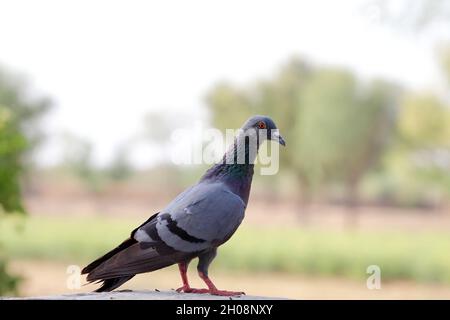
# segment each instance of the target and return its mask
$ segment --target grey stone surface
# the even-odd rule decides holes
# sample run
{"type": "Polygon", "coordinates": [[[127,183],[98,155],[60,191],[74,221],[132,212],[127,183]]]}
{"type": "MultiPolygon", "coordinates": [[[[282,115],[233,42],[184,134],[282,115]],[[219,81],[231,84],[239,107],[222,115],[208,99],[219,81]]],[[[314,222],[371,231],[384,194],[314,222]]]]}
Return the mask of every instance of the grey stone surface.
{"type": "MultiPolygon", "coordinates": [[[[38,300],[231,300],[230,297],[215,296],[208,294],[179,293],[174,290],[170,291],[132,291],[124,290],[122,291],[117,291],[101,293],[85,293],[61,295],[33,297],[17,298],[2,298],[5,299],[38,300]]],[[[270,297],[254,296],[242,295],[240,296],[235,296],[231,297],[232,300],[254,300],[283,299],[285,298],[270,297]]]]}

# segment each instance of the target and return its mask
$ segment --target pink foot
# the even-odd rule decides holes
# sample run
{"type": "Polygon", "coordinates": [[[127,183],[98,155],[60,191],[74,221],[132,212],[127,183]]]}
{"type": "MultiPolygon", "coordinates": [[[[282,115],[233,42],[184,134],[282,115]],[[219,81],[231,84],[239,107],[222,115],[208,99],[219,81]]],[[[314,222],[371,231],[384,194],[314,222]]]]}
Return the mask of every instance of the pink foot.
{"type": "Polygon", "coordinates": [[[223,296],[232,296],[245,295],[245,293],[243,292],[238,292],[222,290],[215,289],[208,292],[212,295],[223,296]]]}
{"type": "Polygon", "coordinates": [[[191,293],[198,293],[202,294],[205,293],[209,293],[209,290],[207,289],[202,289],[192,288],[188,286],[183,286],[175,290],[178,292],[191,293]]]}
{"type": "Polygon", "coordinates": [[[207,289],[201,289],[191,288],[189,292],[191,293],[195,293],[202,294],[209,293],[209,290],[207,289]]]}

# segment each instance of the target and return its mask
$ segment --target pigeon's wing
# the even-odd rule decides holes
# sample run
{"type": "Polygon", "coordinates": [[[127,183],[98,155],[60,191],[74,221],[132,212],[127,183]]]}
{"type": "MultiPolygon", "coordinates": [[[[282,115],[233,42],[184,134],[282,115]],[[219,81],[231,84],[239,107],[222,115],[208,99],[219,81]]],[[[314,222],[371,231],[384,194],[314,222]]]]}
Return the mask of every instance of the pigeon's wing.
{"type": "Polygon", "coordinates": [[[184,230],[194,237],[200,238],[212,243],[220,243],[228,239],[234,232],[241,223],[244,216],[246,206],[243,200],[237,195],[232,192],[222,183],[206,184],[199,184],[199,188],[188,197],[184,201],[173,208],[168,213],[171,219],[177,222],[178,227],[184,230]]]}
{"type": "Polygon", "coordinates": [[[220,183],[200,183],[181,194],[164,209],[160,212],[156,218],[149,223],[138,228],[134,235],[135,239],[143,243],[151,244],[160,241],[174,250],[187,253],[198,252],[209,248],[218,246],[228,240],[238,227],[243,219],[245,210],[245,204],[241,198],[232,192],[224,185],[220,183]]]}

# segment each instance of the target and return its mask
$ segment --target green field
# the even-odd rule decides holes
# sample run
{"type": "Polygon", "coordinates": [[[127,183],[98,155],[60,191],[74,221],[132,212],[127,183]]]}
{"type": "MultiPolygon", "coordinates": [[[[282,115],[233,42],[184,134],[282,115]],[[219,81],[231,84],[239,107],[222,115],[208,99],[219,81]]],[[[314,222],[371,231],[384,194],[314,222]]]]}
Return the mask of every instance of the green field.
{"type": "MultiPolygon", "coordinates": [[[[228,243],[219,249],[220,253],[213,265],[213,269],[236,269],[259,272],[273,271],[291,273],[337,276],[360,279],[367,278],[366,269],[370,264],[380,266],[384,280],[397,279],[408,279],[423,282],[450,283],[450,234],[442,231],[430,232],[351,232],[304,229],[297,227],[276,228],[256,226],[242,226],[228,243]]],[[[0,242],[3,250],[9,258],[59,260],[81,265],[107,251],[127,237],[131,229],[140,222],[135,219],[70,217],[65,218],[45,217],[29,217],[23,220],[2,219],[0,225],[0,242]]]]}

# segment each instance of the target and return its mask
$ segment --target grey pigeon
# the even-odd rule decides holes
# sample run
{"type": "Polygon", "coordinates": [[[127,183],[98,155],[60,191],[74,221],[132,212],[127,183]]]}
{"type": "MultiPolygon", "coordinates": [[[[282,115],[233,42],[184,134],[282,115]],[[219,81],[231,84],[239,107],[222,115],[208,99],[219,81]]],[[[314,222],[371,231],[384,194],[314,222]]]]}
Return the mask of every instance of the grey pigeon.
{"type": "Polygon", "coordinates": [[[275,140],[284,146],[285,142],[279,133],[274,122],[267,116],[254,116],[246,121],[221,161],[210,168],[196,185],[192,186],[180,194],[162,210],[150,217],[147,221],[131,232],[130,237],[114,249],[91,263],[82,270],[82,274],[87,274],[87,282],[103,282],[97,292],[111,291],[117,288],[137,274],[154,271],[174,264],[178,264],[183,284],[177,291],[182,292],[205,293],[229,296],[243,294],[243,292],[237,292],[218,290],[208,276],[209,265],[216,256],[217,248],[224,243],[232,236],[243,220],[248,201],[254,169],[254,161],[260,144],[265,140],[275,140]],[[193,258],[199,258],[197,268],[199,276],[207,285],[207,289],[195,289],[190,287],[187,277],[188,265],[193,258]]]}

